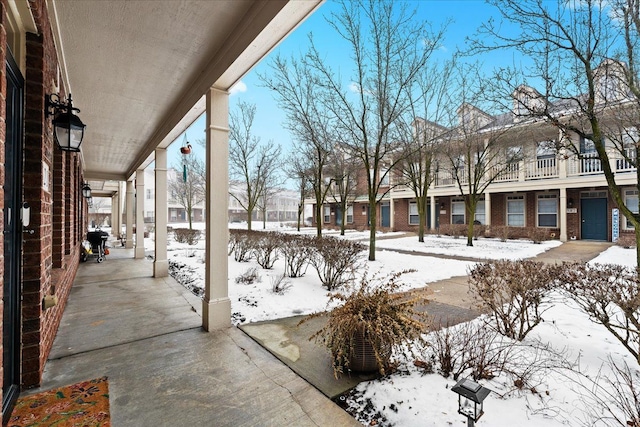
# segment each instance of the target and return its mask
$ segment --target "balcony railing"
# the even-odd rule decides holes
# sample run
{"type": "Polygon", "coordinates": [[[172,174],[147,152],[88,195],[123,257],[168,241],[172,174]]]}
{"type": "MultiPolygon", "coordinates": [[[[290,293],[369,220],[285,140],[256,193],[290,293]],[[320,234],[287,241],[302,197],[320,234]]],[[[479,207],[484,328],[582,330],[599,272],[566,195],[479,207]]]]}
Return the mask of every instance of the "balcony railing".
{"type": "Polygon", "coordinates": [[[532,179],[557,178],[559,175],[558,163],[555,157],[551,158],[545,158],[537,159],[533,161],[527,163],[526,170],[525,179],[532,179]]]}
{"type": "Polygon", "coordinates": [[[616,159],[616,172],[630,172],[636,170],[636,150],[628,147],[625,151],[626,158],[616,159]]]}
{"type": "Polygon", "coordinates": [[[568,159],[567,172],[567,176],[586,175],[597,174],[602,173],[602,165],[600,160],[597,156],[597,154],[584,154],[581,158],[575,157],[568,159]]]}

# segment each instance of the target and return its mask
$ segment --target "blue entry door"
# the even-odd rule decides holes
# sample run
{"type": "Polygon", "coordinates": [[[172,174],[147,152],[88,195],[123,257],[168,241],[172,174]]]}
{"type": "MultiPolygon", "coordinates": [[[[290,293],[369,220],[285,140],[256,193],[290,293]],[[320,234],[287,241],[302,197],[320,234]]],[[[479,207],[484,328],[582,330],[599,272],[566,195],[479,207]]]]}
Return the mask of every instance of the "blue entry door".
{"type": "Polygon", "coordinates": [[[390,203],[388,202],[382,202],[381,205],[381,226],[384,227],[390,227],[390,203]]]}
{"type": "Polygon", "coordinates": [[[336,224],[337,226],[341,226],[342,224],[342,211],[340,207],[338,205],[336,208],[336,224]]]}
{"type": "Polygon", "coordinates": [[[581,199],[581,238],[584,240],[602,240],[606,241],[608,236],[607,213],[607,198],[588,198],[586,199],[581,199]]]}

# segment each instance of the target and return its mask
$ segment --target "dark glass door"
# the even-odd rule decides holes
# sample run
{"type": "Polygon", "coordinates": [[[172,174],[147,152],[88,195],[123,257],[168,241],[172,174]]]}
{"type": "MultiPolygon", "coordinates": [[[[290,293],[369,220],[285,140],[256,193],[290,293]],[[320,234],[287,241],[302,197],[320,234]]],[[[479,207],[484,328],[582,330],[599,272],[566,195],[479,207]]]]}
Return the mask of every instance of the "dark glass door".
{"type": "Polygon", "coordinates": [[[20,375],[20,284],[21,244],[22,224],[20,215],[22,196],[22,164],[23,80],[16,64],[8,53],[6,67],[7,84],[6,107],[5,175],[4,190],[4,232],[3,319],[3,422],[7,421],[14,403],[19,393],[20,375]]]}
{"type": "Polygon", "coordinates": [[[390,202],[382,202],[381,205],[381,226],[384,227],[390,227],[390,202]]]}

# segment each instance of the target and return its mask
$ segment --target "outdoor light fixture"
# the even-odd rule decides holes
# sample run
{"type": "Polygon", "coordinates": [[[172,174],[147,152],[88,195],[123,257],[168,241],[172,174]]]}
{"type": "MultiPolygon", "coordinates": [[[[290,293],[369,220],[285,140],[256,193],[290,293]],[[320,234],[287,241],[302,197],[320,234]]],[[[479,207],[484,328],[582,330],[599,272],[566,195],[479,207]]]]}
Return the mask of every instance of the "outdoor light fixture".
{"type": "Polygon", "coordinates": [[[467,378],[463,378],[454,385],[451,390],[458,394],[459,400],[458,413],[467,416],[468,427],[473,427],[475,423],[483,414],[483,402],[488,395],[490,394],[491,390],[482,386],[476,382],[467,378]]]}
{"type": "Polygon", "coordinates": [[[571,208],[573,207],[574,202],[572,198],[569,198],[567,204],[568,207],[571,208]]]}
{"type": "Polygon", "coordinates": [[[440,205],[440,209],[443,210],[445,209],[445,204],[443,201],[440,205]]]}
{"type": "Polygon", "coordinates": [[[85,126],[78,116],[73,113],[81,111],[77,108],[73,107],[70,93],[66,103],[62,102],[58,94],[51,94],[46,97],[45,116],[53,115],[54,137],[60,149],[64,151],[79,152],[83,137],[85,126]]]}
{"type": "Polygon", "coordinates": [[[88,199],[92,197],[91,193],[91,189],[88,183],[85,182],[82,188],[82,194],[84,198],[88,199]]]}
{"type": "Polygon", "coordinates": [[[93,199],[94,198],[91,197],[87,198],[87,205],[88,207],[92,207],[93,205],[93,199]]]}

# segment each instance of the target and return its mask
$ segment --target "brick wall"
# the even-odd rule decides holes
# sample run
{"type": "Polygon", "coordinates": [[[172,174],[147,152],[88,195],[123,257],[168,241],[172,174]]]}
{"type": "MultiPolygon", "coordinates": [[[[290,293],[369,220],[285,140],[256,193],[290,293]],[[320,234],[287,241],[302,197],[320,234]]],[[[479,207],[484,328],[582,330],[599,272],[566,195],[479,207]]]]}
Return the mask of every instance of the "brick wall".
{"type": "Polygon", "coordinates": [[[26,388],[40,385],[45,363],[52,345],[78,266],[79,256],[78,236],[72,241],[66,238],[71,238],[77,212],[75,205],[78,198],[71,165],[79,165],[75,154],[63,153],[54,147],[51,119],[44,116],[45,98],[48,94],[60,92],[61,98],[65,95],[63,87],[56,88],[58,64],[45,1],[34,1],[30,3],[39,34],[27,34],[26,46],[27,66],[25,81],[26,102],[25,107],[25,145],[24,198],[31,206],[31,226],[35,233],[26,236],[23,252],[23,294],[22,317],[23,326],[22,369],[22,385],[26,388]],[[57,295],[59,304],[46,311],[41,308],[44,295],[57,295]]]}

